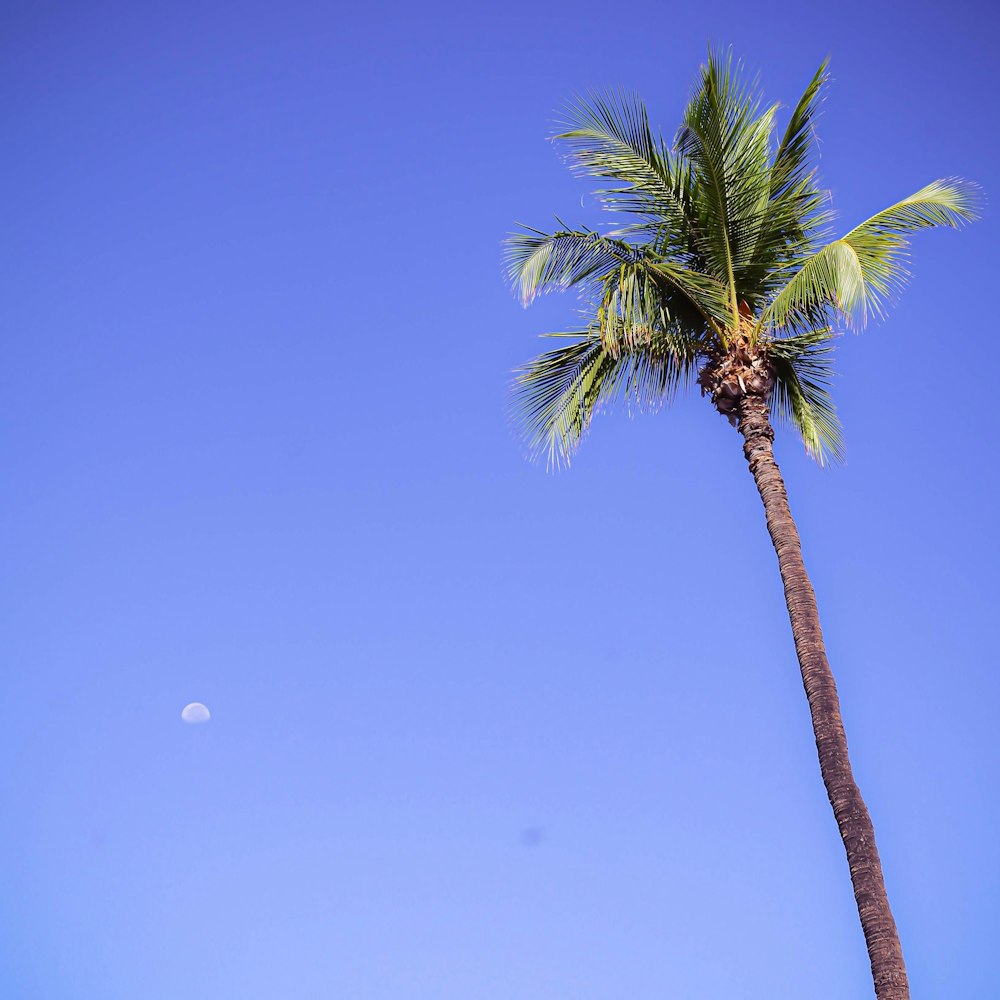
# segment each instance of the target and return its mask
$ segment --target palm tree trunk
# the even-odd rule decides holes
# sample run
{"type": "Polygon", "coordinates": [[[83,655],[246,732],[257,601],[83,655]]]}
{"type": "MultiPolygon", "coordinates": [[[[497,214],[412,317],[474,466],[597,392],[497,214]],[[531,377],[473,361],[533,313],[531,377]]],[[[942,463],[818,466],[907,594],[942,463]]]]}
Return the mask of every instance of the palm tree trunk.
{"type": "Polygon", "coordinates": [[[772,451],[773,434],[765,397],[751,393],[740,400],[738,428],[744,440],[744,452],[765,508],[767,527],[777,554],[798,660],[809,705],[822,776],[846,851],[858,910],[867,945],[877,1000],[909,1000],[908,982],[899,938],[887,896],[870,816],[853,777],[835,682],[826,655],[814,592],[804,566],[799,536],[790,512],[784,483],[772,451]]]}

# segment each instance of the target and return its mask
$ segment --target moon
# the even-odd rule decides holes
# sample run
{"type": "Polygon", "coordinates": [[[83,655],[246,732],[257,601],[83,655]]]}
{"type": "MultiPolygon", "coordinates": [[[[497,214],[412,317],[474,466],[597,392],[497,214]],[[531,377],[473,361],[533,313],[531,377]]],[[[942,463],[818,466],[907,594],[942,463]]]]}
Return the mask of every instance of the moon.
{"type": "Polygon", "coordinates": [[[210,713],[208,708],[204,704],[197,702],[188,704],[184,707],[181,713],[181,717],[184,722],[191,724],[197,724],[204,723],[210,720],[210,713]]]}

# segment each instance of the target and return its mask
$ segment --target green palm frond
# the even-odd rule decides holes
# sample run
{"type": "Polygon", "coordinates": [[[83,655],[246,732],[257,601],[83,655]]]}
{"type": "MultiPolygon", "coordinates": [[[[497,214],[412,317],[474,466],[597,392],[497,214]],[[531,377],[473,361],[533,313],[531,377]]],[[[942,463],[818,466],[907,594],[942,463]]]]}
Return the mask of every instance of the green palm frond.
{"type": "Polygon", "coordinates": [[[667,258],[660,258],[649,263],[649,268],[670,287],[674,288],[687,299],[700,315],[709,329],[718,339],[722,339],[722,330],[728,320],[728,299],[726,287],[711,275],[685,267],[667,258]]]}
{"type": "Polygon", "coordinates": [[[772,415],[792,425],[798,430],[807,451],[820,465],[844,461],[844,445],[841,427],[829,389],[834,373],[831,329],[827,327],[768,342],[767,353],[774,370],[774,386],[771,398],[772,415]]]}
{"type": "Polygon", "coordinates": [[[770,173],[770,189],[766,213],[761,223],[751,263],[741,271],[741,294],[752,303],[767,300],[780,289],[795,270],[818,249],[817,242],[822,231],[832,219],[828,193],[819,188],[815,176],[815,123],[821,98],[828,80],[828,61],[823,61],[793,111],[774,157],[770,173]]]}
{"type": "Polygon", "coordinates": [[[554,289],[563,290],[594,278],[601,280],[612,270],[637,259],[637,250],[625,241],[604,236],[589,230],[564,230],[549,234],[524,227],[521,232],[512,234],[504,242],[504,259],[508,276],[518,293],[523,305],[527,306],[540,294],[554,289]]]}
{"type": "Polygon", "coordinates": [[[814,127],[820,101],[829,79],[829,59],[824,59],[793,111],[775,155],[771,172],[771,196],[775,197],[786,191],[795,187],[808,177],[813,165],[815,140],[814,127]]]}
{"type": "Polygon", "coordinates": [[[616,356],[623,351],[638,348],[651,340],[654,330],[666,326],[670,321],[667,303],[659,292],[653,273],[643,265],[623,265],[605,280],[601,302],[597,310],[597,329],[603,343],[611,355],[616,356]]]}
{"type": "Polygon", "coordinates": [[[669,400],[678,388],[690,381],[697,367],[698,344],[681,334],[659,333],[642,350],[611,353],[603,343],[598,330],[580,332],[578,341],[543,354],[516,370],[512,386],[511,415],[534,456],[545,455],[549,468],[566,465],[585,435],[595,413],[602,408],[625,401],[640,410],[656,407],[669,400]]]}
{"type": "Polygon", "coordinates": [[[702,72],[702,83],[686,109],[675,147],[689,161],[697,184],[700,219],[700,244],[713,274],[729,287],[734,327],[738,327],[739,280],[741,268],[751,263],[770,195],[770,143],[776,106],[759,113],[760,103],[742,77],[741,67],[730,58],[723,60],[712,54],[702,72]]]}
{"type": "Polygon", "coordinates": [[[512,390],[511,414],[522,433],[531,454],[536,457],[544,453],[550,468],[566,464],[588,427],[596,406],[602,399],[613,398],[620,380],[620,361],[608,353],[599,336],[590,336],[577,342],[545,353],[516,370],[512,390]]]}
{"type": "Polygon", "coordinates": [[[505,243],[505,261],[509,277],[525,305],[545,291],[589,284],[594,288],[599,301],[598,322],[607,345],[614,351],[620,343],[632,344],[648,339],[651,329],[679,325],[689,330],[716,329],[726,322],[728,303],[724,288],[711,277],[668,259],[655,258],[646,247],[635,247],[625,241],[586,230],[564,230],[551,234],[525,229],[508,237],[505,243]]]}
{"type": "Polygon", "coordinates": [[[682,330],[689,336],[699,340],[707,334],[719,339],[721,327],[725,325],[728,303],[725,289],[711,277],[666,260],[639,258],[633,262],[622,264],[606,277],[596,319],[603,341],[612,353],[649,342],[658,331],[682,330]]]}
{"type": "Polygon", "coordinates": [[[809,258],[762,313],[758,325],[761,330],[787,328],[801,330],[812,325],[829,309],[835,309],[858,327],[864,326],[870,315],[882,316],[887,301],[902,289],[908,276],[905,264],[908,241],[904,234],[938,226],[958,227],[979,217],[980,190],[974,185],[959,179],[943,179],[931,183],[914,194],[877,214],[809,258]]]}
{"type": "Polygon", "coordinates": [[[608,92],[579,99],[564,110],[563,129],[553,137],[567,147],[571,164],[575,171],[585,176],[615,181],[618,186],[598,191],[604,206],[614,211],[625,211],[653,218],[656,224],[686,236],[688,225],[687,207],[689,174],[661,140],[653,135],[645,106],[634,94],[608,92]]]}

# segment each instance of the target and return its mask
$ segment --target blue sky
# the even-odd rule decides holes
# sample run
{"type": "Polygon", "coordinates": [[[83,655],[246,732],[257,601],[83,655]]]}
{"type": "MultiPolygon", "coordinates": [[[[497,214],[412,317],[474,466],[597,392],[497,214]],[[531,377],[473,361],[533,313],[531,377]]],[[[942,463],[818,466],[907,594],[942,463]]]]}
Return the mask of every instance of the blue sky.
{"type": "MultiPolygon", "coordinates": [[[[561,105],[575,93],[614,85],[639,91],[666,132],[674,129],[709,41],[736,47],[773,98],[793,102],[827,53],[834,79],[821,123],[822,170],[845,228],[939,176],[962,175],[1000,192],[994,122],[996,14],[986,4],[736,4],[509,4],[499,7],[375,4],[342,12],[327,4],[8,4],[2,16],[4,236],[1,246],[2,606],[0,993],[23,1000],[354,998],[361,1000],[603,1000],[651,997],[838,1000],[869,995],[868,966],[842,851],[820,780],[773,553],[736,434],[694,394],[654,417],[602,416],[570,471],[555,476],[528,462],[503,413],[510,369],[545,346],[534,334],[572,323],[574,300],[556,295],[523,312],[501,281],[500,241],[514,223],[599,222],[593,200],[546,140],[561,105]],[[186,727],[179,711],[195,699],[212,708],[211,723],[186,727]]],[[[857,773],[873,816],[915,997],[995,997],[999,912],[996,610],[998,482],[990,314],[997,246],[992,210],[976,227],[916,239],[912,283],[887,323],[838,342],[847,466],[820,471],[788,432],[776,444],[817,592],[857,773]]]]}

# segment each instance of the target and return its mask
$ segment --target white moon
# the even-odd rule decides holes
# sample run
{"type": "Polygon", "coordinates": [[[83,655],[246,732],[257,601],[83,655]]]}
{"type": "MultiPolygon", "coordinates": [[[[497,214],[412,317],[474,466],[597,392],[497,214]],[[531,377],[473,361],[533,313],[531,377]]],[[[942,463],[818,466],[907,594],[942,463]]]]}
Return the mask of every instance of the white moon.
{"type": "Polygon", "coordinates": [[[201,703],[195,702],[185,706],[181,713],[181,717],[184,722],[191,724],[205,723],[211,718],[210,713],[207,707],[201,703]]]}

